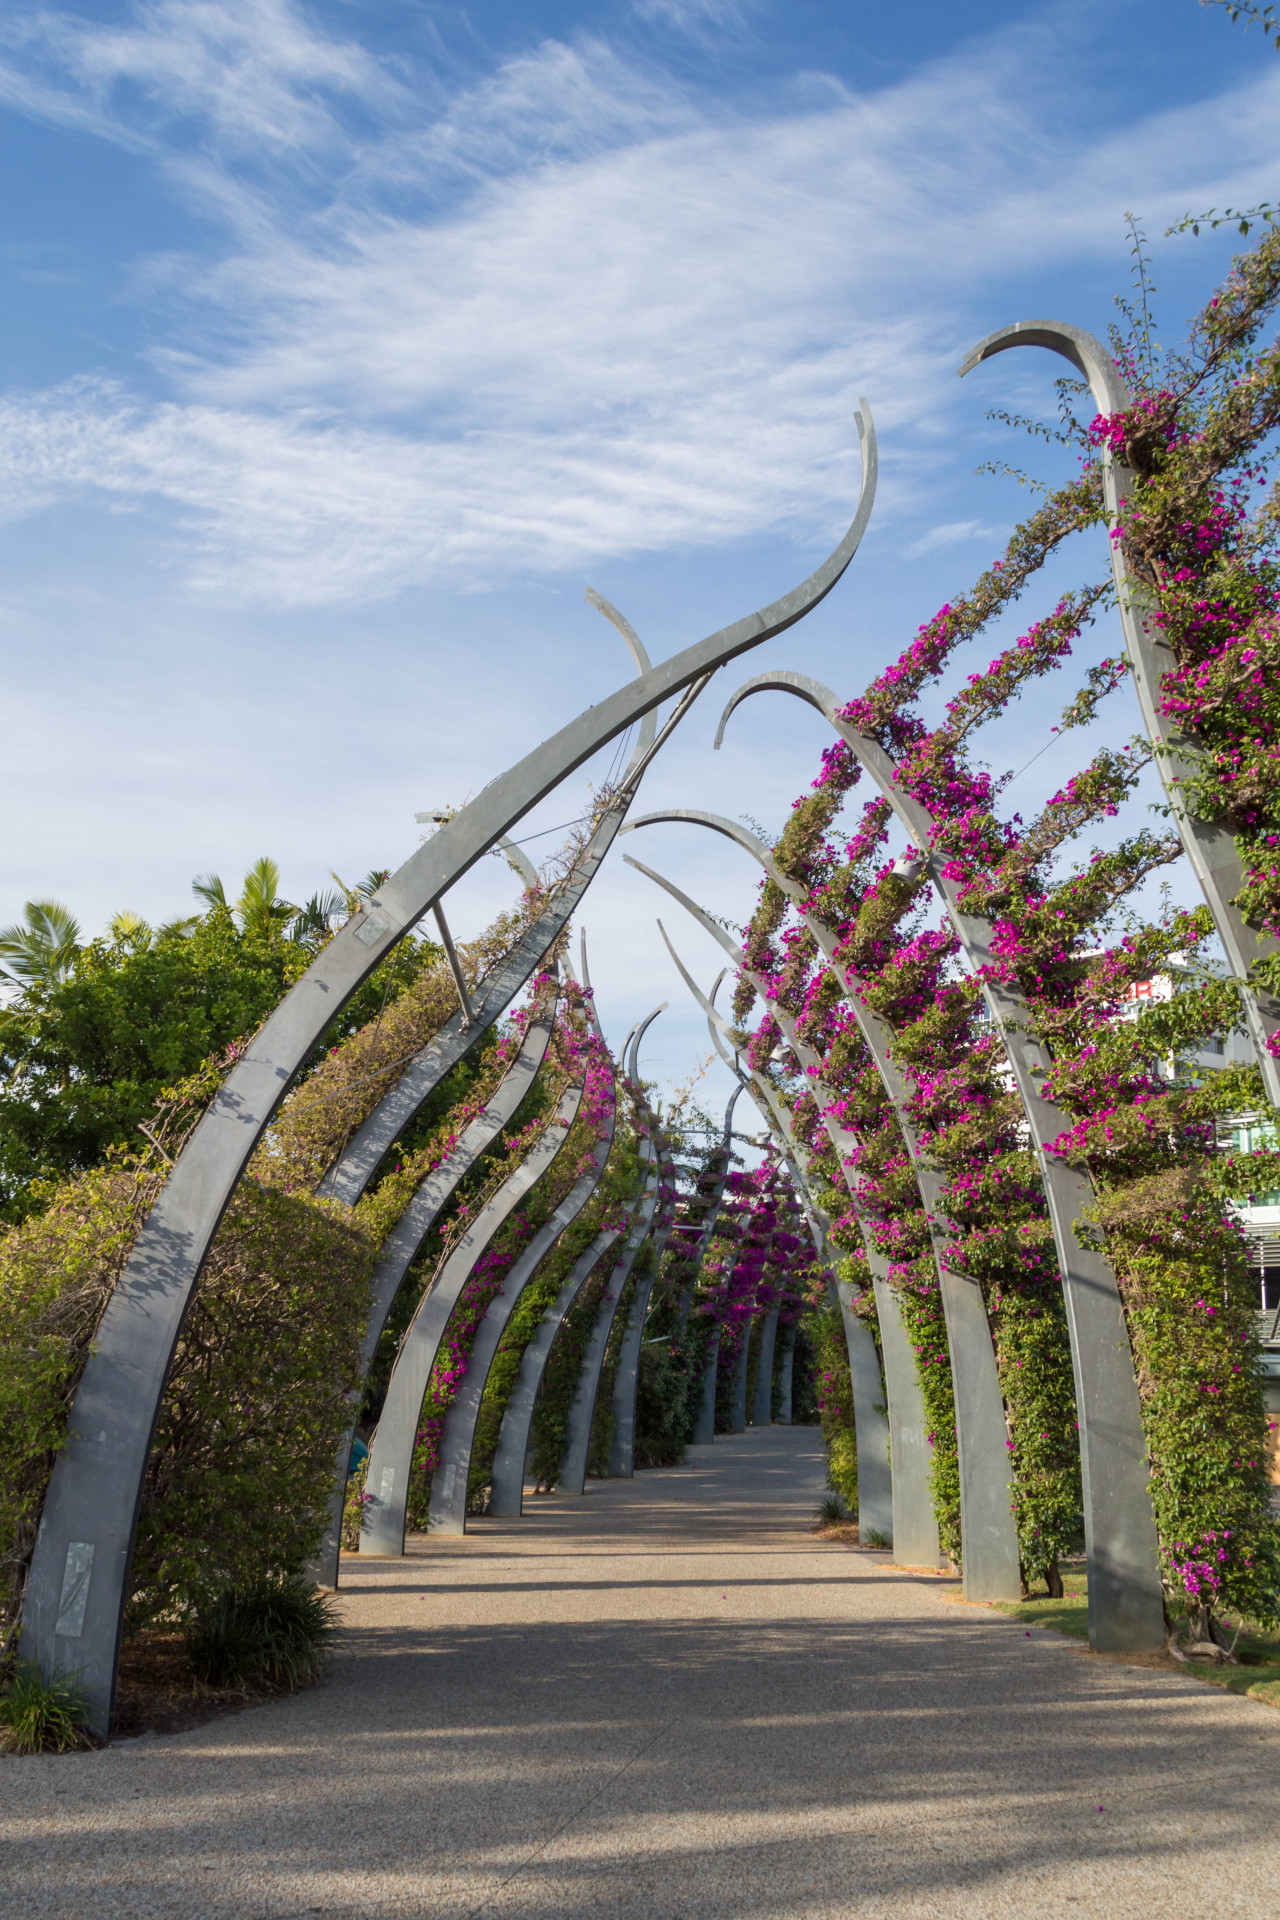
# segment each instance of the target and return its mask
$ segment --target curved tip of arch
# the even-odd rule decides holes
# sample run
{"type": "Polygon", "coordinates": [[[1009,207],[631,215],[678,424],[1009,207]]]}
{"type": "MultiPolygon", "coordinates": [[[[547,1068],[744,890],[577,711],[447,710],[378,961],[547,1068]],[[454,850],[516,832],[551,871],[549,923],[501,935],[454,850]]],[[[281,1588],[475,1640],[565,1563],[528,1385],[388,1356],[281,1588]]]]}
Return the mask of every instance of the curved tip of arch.
{"type": "Polygon", "coordinates": [[[668,1009],[670,1002],[663,1001],[635,1026],[630,1037],[625,1060],[625,1070],[628,1078],[634,1082],[638,1082],[638,1054],[640,1045],[649,1027],[660,1014],[668,1009]]]}
{"type": "Polygon", "coordinates": [[[1097,406],[1104,412],[1120,411],[1131,404],[1131,397],[1115,361],[1097,336],[1072,324],[1051,320],[1036,320],[1009,324],[984,337],[966,355],[957,370],[958,377],[963,377],[980,363],[1007,349],[1023,345],[1040,346],[1065,358],[1088,382],[1097,406]]]}
{"type": "Polygon", "coordinates": [[[744,682],[729,699],[720,718],[713,744],[715,751],[721,747],[727,722],[735,710],[745,699],[758,692],[777,691],[789,693],[807,702],[830,720],[840,704],[835,692],[813,677],[788,670],[773,670],[759,674],[744,682]]]}
{"type": "Polygon", "coordinates": [[[620,634],[632,655],[640,674],[651,671],[651,663],[645,647],[632,625],[608,599],[589,585],[584,590],[584,600],[601,612],[620,634]]]}
{"type": "Polygon", "coordinates": [[[963,377],[979,364],[1000,352],[1021,345],[1036,345],[1061,354],[1087,376],[1089,370],[1084,359],[1088,344],[1099,346],[1094,337],[1067,323],[1042,320],[1011,323],[983,337],[967,354],[957,370],[957,377],[963,377]]]}

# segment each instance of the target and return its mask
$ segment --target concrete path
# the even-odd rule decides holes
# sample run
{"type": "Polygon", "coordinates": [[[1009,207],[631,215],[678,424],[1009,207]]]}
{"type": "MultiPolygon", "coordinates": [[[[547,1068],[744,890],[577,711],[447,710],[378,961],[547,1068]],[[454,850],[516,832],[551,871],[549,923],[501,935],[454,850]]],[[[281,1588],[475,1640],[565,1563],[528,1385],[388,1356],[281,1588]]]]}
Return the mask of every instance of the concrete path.
{"type": "Polygon", "coordinates": [[[1091,1659],[1059,1639],[948,1599],[952,1585],[895,1571],[887,1559],[818,1542],[806,1532],[824,1478],[817,1433],[777,1428],[718,1441],[682,1468],[593,1487],[585,1501],[537,1500],[525,1521],[483,1523],[463,1541],[419,1542],[412,1558],[343,1566],[350,1647],[327,1686],[181,1735],[124,1742],[98,1754],[0,1763],[4,1834],[0,1900],[6,1917],[168,1915],[217,1920],[300,1915],[682,1920],[1090,1916],[1275,1916],[1280,1910],[1280,1712],[1170,1674],[1091,1659]]]}

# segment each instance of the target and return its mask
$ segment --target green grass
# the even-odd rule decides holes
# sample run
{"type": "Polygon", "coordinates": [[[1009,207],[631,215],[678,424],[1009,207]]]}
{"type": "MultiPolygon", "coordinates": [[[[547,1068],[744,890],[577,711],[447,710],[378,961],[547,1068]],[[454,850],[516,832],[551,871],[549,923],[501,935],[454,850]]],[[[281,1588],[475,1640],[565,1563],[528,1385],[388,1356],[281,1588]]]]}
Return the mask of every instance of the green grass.
{"type": "MultiPolygon", "coordinates": [[[[1280,1709],[1280,1636],[1246,1628],[1240,1634],[1235,1650],[1240,1666],[1219,1667],[1195,1661],[1182,1669],[1191,1677],[1232,1692],[1261,1700],[1280,1709]]],[[[1087,1584],[1084,1573],[1064,1573],[1065,1595],[1060,1601],[1043,1595],[1020,1602],[994,1602],[995,1609],[1027,1625],[1047,1628],[1087,1642],[1088,1635],[1087,1584]]]]}
{"type": "Polygon", "coordinates": [[[62,1753],[93,1745],[83,1726],[88,1704],[74,1676],[58,1676],[46,1682],[35,1664],[16,1664],[0,1698],[0,1749],[13,1754],[62,1753]]]}
{"type": "Polygon", "coordinates": [[[1000,1611],[1031,1626],[1041,1626],[1088,1641],[1087,1584],[1085,1574],[1063,1572],[1064,1597],[1034,1596],[1025,1601],[991,1603],[1000,1611]]]}

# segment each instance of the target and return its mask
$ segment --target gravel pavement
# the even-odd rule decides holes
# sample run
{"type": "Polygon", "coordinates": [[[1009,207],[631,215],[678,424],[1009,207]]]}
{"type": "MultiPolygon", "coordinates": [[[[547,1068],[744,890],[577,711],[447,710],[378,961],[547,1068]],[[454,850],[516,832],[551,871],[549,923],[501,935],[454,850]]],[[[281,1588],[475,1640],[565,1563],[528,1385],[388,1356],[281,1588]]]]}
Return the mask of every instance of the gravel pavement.
{"type": "Polygon", "coordinates": [[[807,1531],[824,1481],[817,1431],[773,1428],[695,1448],[684,1467],[591,1486],[585,1500],[533,1499],[523,1521],[481,1521],[463,1541],[414,1539],[404,1560],[343,1561],[346,1645],[327,1684],[179,1735],[121,1741],[96,1754],[0,1760],[0,1910],[6,1916],[172,1916],[232,1920],[298,1915],[681,1920],[880,1920],[1158,1916],[1280,1916],[1280,1712],[1172,1673],[1095,1659],[1058,1637],[954,1601],[955,1583],[907,1574],[879,1555],[817,1540],[807,1531]]]}

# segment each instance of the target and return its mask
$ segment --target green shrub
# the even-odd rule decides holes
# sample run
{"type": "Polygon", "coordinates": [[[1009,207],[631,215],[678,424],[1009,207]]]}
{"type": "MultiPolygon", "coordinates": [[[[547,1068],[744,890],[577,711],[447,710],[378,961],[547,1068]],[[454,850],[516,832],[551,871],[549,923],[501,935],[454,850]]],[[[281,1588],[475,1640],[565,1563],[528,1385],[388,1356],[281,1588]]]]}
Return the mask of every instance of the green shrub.
{"type": "Polygon", "coordinates": [[[0,1698],[0,1749],[14,1754],[63,1753],[94,1744],[83,1725],[88,1703],[72,1674],[45,1680],[35,1664],[18,1664],[0,1698]]]}
{"type": "Polygon", "coordinates": [[[848,1517],[844,1502],[837,1492],[830,1492],[820,1500],[816,1509],[816,1518],[819,1525],[826,1526],[838,1525],[844,1523],[848,1517]]]}
{"type": "Polygon", "coordinates": [[[186,1628],[186,1653],[195,1676],[212,1687],[227,1688],[267,1681],[293,1690],[318,1678],[326,1666],[338,1631],[333,1596],[298,1577],[281,1580],[261,1580],[249,1586],[223,1594],[197,1613],[186,1628]]]}
{"type": "Polygon", "coordinates": [[[678,1333],[668,1339],[652,1341],[642,1347],[637,1390],[635,1446],[636,1468],[678,1466],[685,1456],[690,1388],[695,1378],[689,1341],[678,1333]]]}

